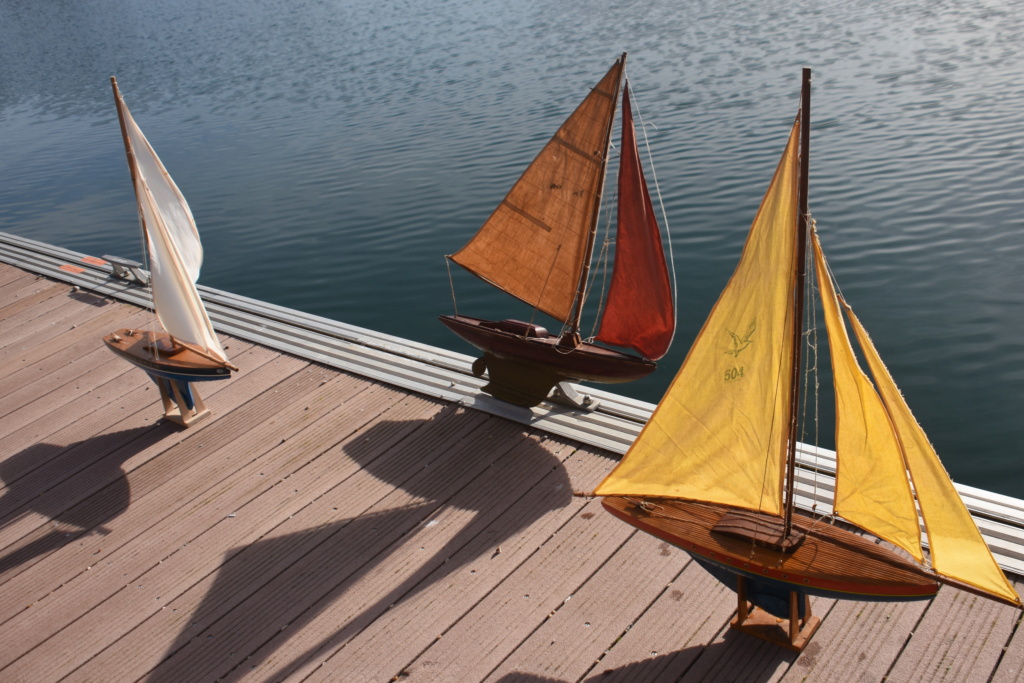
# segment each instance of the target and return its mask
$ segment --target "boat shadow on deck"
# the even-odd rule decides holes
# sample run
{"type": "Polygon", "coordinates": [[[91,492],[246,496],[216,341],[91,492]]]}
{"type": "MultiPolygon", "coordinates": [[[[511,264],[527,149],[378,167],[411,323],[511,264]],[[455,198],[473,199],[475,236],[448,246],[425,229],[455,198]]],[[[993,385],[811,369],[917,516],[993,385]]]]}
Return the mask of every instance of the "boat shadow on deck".
{"type": "Polygon", "coordinates": [[[170,426],[157,424],[100,435],[65,446],[45,443],[35,444],[0,462],[0,481],[5,487],[0,499],[0,530],[33,513],[51,521],[36,527],[0,552],[0,577],[23,571],[36,560],[89,534],[109,532],[104,524],[127,510],[131,501],[130,484],[121,464],[167,436],[170,426]]]}
{"type": "Polygon", "coordinates": [[[151,683],[213,678],[268,665],[267,679],[283,680],[311,661],[323,661],[360,635],[400,602],[410,600],[475,562],[500,554],[500,545],[552,511],[568,506],[572,500],[569,478],[562,461],[518,425],[449,407],[430,420],[377,423],[344,447],[344,456],[359,466],[350,476],[257,542],[228,550],[214,580],[159,664],[147,676],[151,683]],[[384,451],[368,445],[395,439],[396,430],[406,434],[384,451]],[[302,530],[287,533],[303,517],[302,530]],[[306,637],[289,644],[300,632],[306,637]]]}

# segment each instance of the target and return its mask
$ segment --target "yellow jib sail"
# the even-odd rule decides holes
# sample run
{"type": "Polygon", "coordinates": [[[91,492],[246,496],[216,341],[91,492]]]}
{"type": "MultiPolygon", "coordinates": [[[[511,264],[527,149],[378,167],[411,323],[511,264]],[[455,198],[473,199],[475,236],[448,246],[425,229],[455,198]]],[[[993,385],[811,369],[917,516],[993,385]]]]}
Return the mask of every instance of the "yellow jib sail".
{"type": "Polygon", "coordinates": [[[622,461],[594,492],[598,495],[630,495],[679,498],[707,501],[780,514],[788,429],[792,361],[793,303],[797,225],[797,198],[799,119],[794,125],[784,153],[751,228],[740,262],[702,329],[675,379],[644,429],[622,461]]]}
{"type": "Polygon", "coordinates": [[[562,321],[570,317],[587,252],[588,235],[595,222],[604,181],[609,140],[623,66],[620,58],[549,141],[470,242],[450,258],[457,263],[491,284],[562,321]]]}
{"type": "Polygon", "coordinates": [[[925,434],[915,419],[876,351],[868,335],[852,311],[847,308],[847,314],[871,372],[903,447],[907,465],[927,531],[932,568],[941,575],[970,585],[1020,605],[1020,599],[996,562],[925,434]]]}
{"type": "Polygon", "coordinates": [[[811,237],[831,354],[836,400],[836,436],[837,470],[834,508],[836,513],[854,524],[906,550],[919,561],[923,560],[918,515],[907,475],[901,445],[883,403],[856,360],[840,312],[839,304],[817,235],[813,231],[811,237]]]}

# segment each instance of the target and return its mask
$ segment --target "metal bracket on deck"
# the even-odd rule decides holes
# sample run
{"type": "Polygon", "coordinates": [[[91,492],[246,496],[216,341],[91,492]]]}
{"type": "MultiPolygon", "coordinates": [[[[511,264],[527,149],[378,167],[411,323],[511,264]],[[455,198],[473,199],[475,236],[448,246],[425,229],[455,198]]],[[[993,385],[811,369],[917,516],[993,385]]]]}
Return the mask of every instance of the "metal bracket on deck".
{"type": "Polygon", "coordinates": [[[149,282],[149,274],[142,267],[141,263],[120,257],[109,255],[103,255],[103,259],[110,263],[113,270],[114,277],[128,281],[133,281],[145,287],[149,282]]]}
{"type": "Polygon", "coordinates": [[[590,412],[596,410],[601,403],[588,394],[580,394],[568,381],[563,381],[556,383],[549,398],[552,402],[564,404],[582,410],[590,412]]]}

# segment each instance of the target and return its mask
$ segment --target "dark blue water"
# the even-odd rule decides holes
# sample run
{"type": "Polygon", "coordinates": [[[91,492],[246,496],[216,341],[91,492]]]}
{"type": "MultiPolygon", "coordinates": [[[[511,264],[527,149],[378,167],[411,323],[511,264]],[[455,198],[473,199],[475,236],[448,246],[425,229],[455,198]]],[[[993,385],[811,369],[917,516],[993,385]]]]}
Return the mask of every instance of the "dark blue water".
{"type": "MultiPolygon", "coordinates": [[[[434,320],[453,308],[443,256],[468,240],[546,139],[621,51],[631,53],[628,70],[653,149],[679,274],[680,326],[674,348],[653,377],[617,390],[652,402],[659,399],[732,269],[797,107],[800,66],[814,67],[811,206],[841,288],[864,322],[897,382],[956,480],[1024,498],[1024,466],[1020,453],[1024,388],[1024,4],[997,0],[908,0],[861,2],[557,2],[454,0],[445,3],[318,0],[0,1],[0,229],[93,254],[140,255],[135,209],[107,77],[116,74],[128,105],[191,204],[206,246],[204,284],[455,350],[471,351],[434,320]]],[[[518,306],[462,272],[455,274],[460,312],[484,316],[524,315],[518,306]]]]}

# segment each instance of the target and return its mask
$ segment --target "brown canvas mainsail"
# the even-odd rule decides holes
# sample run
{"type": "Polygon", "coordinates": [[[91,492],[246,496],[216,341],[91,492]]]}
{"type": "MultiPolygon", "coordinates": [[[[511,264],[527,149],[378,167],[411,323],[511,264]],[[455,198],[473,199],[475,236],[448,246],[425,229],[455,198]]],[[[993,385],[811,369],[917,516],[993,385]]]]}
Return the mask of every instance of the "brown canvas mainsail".
{"type": "Polygon", "coordinates": [[[572,312],[585,262],[589,261],[592,238],[606,170],[607,154],[624,61],[619,59],[544,147],[474,237],[460,250],[451,256],[452,260],[486,281],[561,321],[568,320],[572,312]]]}

